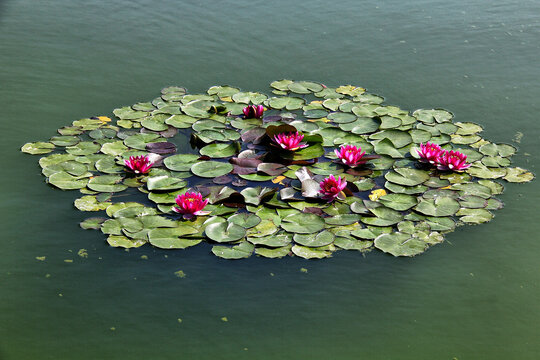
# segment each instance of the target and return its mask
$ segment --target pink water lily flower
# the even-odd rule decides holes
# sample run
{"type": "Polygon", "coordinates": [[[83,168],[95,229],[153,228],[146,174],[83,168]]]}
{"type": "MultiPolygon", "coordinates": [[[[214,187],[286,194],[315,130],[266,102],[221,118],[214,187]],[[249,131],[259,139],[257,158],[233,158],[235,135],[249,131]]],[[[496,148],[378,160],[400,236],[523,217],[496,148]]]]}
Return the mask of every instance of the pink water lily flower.
{"type": "Polygon", "coordinates": [[[320,182],[320,193],[323,199],[327,200],[329,202],[333,201],[345,188],[347,184],[346,180],[340,178],[342,177],[337,177],[337,179],[332,175],[331,175],[320,182]]]}
{"type": "Polygon", "coordinates": [[[125,166],[127,167],[136,174],[145,174],[149,171],[153,164],[150,160],[148,156],[144,156],[140,155],[141,156],[130,156],[129,160],[124,160],[125,166]]]}
{"type": "Polygon", "coordinates": [[[337,156],[342,162],[348,166],[353,167],[363,164],[367,161],[361,159],[366,154],[362,151],[361,147],[357,147],[352,145],[345,145],[341,146],[339,150],[337,149],[334,150],[337,156]]]}
{"type": "Polygon", "coordinates": [[[434,143],[426,142],[426,144],[420,144],[420,148],[417,149],[417,153],[420,158],[420,162],[425,162],[434,165],[438,164],[439,157],[444,151],[439,145],[434,143]]]}
{"type": "Polygon", "coordinates": [[[171,209],[176,212],[184,215],[184,218],[190,218],[197,215],[206,215],[210,213],[209,211],[202,211],[208,203],[208,199],[204,200],[203,201],[201,193],[195,192],[186,192],[185,194],[179,195],[176,197],[175,201],[178,206],[171,209]]]}
{"type": "Polygon", "coordinates": [[[455,151],[444,151],[438,158],[438,163],[437,168],[440,170],[444,170],[461,171],[468,168],[472,165],[466,162],[467,156],[461,152],[455,151]]]}
{"type": "Polygon", "coordinates": [[[297,131],[297,132],[282,133],[274,135],[273,140],[278,145],[283,149],[292,151],[307,147],[307,144],[301,142],[305,136],[297,131]]]}
{"type": "Polygon", "coordinates": [[[251,105],[243,108],[243,112],[245,116],[245,118],[261,118],[263,114],[265,108],[261,105],[251,105]]]}

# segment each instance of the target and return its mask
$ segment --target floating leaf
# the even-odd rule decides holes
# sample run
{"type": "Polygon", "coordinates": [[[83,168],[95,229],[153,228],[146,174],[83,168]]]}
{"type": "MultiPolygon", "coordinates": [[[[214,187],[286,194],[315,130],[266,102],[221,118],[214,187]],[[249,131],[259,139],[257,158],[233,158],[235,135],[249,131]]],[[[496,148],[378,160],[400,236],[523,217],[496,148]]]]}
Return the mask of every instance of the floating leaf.
{"type": "Polygon", "coordinates": [[[286,246],[275,248],[270,248],[272,249],[260,247],[255,248],[255,252],[257,255],[262,256],[268,258],[280,258],[285,256],[289,254],[291,250],[292,246],[290,245],[286,245],[286,246]]]}
{"type": "Polygon", "coordinates": [[[323,219],[319,216],[312,214],[308,214],[300,213],[287,216],[282,219],[281,227],[288,232],[304,234],[305,233],[313,233],[317,232],[321,230],[325,227],[325,223],[323,219]]]}
{"type": "Polygon", "coordinates": [[[80,227],[86,230],[91,229],[96,229],[94,230],[100,229],[103,222],[107,220],[106,218],[100,217],[92,217],[94,218],[89,218],[80,223],[80,227]]]}
{"type": "Polygon", "coordinates": [[[194,163],[195,164],[200,156],[193,154],[178,154],[176,155],[170,156],[165,159],[163,163],[169,169],[175,171],[189,171],[194,163]]]}
{"type": "Polygon", "coordinates": [[[455,215],[460,216],[460,221],[467,223],[478,224],[490,221],[493,217],[492,213],[485,209],[463,209],[459,210],[455,215]]]}
{"type": "Polygon", "coordinates": [[[228,222],[238,225],[246,229],[253,227],[257,225],[261,222],[261,220],[258,216],[254,214],[244,213],[240,213],[232,216],[228,219],[228,222]]]}
{"type": "Polygon", "coordinates": [[[203,161],[193,164],[191,167],[191,172],[196,175],[201,177],[210,178],[225,175],[233,170],[233,165],[226,163],[214,161],[203,161]]]}
{"type": "Polygon", "coordinates": [[[450,216],[455,214],[459,210],[460,206],[459,202],[451,198],[447,197],[441,197],[443,198],[427,199],[422,199],[414,209],[416,211],[421,213],[425,215],[438,217],[445,216],[450,216]]]}
{"type": "Polygon", "coordinates": [[[91,174],[79,176],[74,176],[64,171],[60,171],[53,174],[48,178],[48,182],[53,185],[63,190],[70,190],[85,188],[88,182],[88,178],[91,174]]]}
{"type": "Polygon", "coordinates": [[[107,239],[108,244],[114,247],[129,248],[136,248],[141,246],[145,244],[147,242],[146,241],[138,239],[130,239],[124,236],[114,235],[110,235],[107,239]]]}
{"type": "Polygon", "coordinates": [[[506,174],[503,179],[509,182],[518,183],[528,182],[533,180],[535,176],[530,172],[524,169],[517,167],[515,168],[508,168],[506,174]]]}
{"type": "Polygon", "coordinates": [[[374,242],[375,247],[394,256],[415,256],[425,251],[428,245],[423,241],[408,234],[398,233],[394,233],[392,234],[383,234],[377,237],[374,242]]]}
{"type": "Polygon", "coordinates": [[[410,186],[415,186],[421,184],[429,179],[429,174],[425,171],[415,169],[407,168],[397,168],[393,171],[388,173],[385,176],[386,179],[391,182],[399,185],[410,186]]]}
{"type": "Polygon", "coordinates": [[[162,175],[158,176],[152,176],[147,179],[147,188],[151,191],[158,190],[162,191],[167,190],[175,190],[180,189],[186,186],[187,184],[185,180],[179,178],[173,177],[166,175],[162,175]]]}
{"type": "Polygon", "coordinates": [[[241,226],[222,220],[222,221],[210,224],[205,229],[205,233],[210,239],[221,243],[228,242],[232,242],[244,238],[246,234],[246,230],[241,226]]]}
{"type": "Polygon", "coordinates": [[[212,251],[213,254],[221,258],[228,259],[238,259],[250,257],[254,250],[254,246],[247,241],[243,241],[238,245],[232,247],[222,246],[213,246],[212,251]]]}
{"type": "Polygon", "coordinates": [[[123,180],[123,176],[113,175],[101,175],[103,176],[98,176],[91,178],[88,182],[87,186],[92,190],[102,192],[119,192],[124,190],[128,188],[125,184],[118,184],[123,180]]]}
{"type": "Polygon", "coordinates": [[[411,208],[416,205],[418,201],[417,201],[416,197],[410,195],[402,194],[389,194],[382,196],[379,200],[381,203],[390,208],[399,211],[405,211],[411,208]]]}
{"type": "Polygon", "coordinates": [[[213,158],[223,158],[230,157],[236,154],[240,149],[239,143],[234,142],[229,144],[225,143],[216,143],[207,145],[203,147],[200,151],[201,155],[209,156],[213,158]]]}
{"type": "Polygon", "coordinates": [[[109,202],[99,202],[96,198],[96,196],[84,196],[80,198],[75,200],[74,205],[75,207],[81,211],[98,211],[108,209],[106,208],[112,204],[109,202]]]}

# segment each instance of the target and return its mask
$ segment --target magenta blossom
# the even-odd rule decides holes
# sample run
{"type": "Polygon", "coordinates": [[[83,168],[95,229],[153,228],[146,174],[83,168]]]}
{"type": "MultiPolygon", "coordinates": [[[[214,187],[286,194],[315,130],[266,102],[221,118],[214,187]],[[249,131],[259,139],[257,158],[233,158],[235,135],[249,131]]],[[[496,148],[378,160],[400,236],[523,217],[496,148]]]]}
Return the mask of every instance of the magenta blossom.
{"type": "Polygon", "coordinates": [[[274,135],[273,139],[275,143],[279,145],[283,149],[292,151],[307,147],[307,144],[301,142],[305,136],[297,131],[297,132],[282,133],[274,135]]]}
{"type": "Polygon", "coordinates": [[[429,163],[433,165],[437,165],[439,160],[440,155],[445,151],[437,144],[428,142],[425,144],[420,144],[420,149],[417,149],[417,153],[421,160],[419,161],[429,163]]]}
{"type": "Polygon", "coordinates": [[[346,187],[347,183],[345,179],[341,179],[341,177],[337,177],[337,179],[332,175],[331,175],[320,182],[320,193],[323,199],[327,200],[329,202],[333,201],[343,190],[346,187]]]}
{"type": "Polygon", "coordinates": [[[464,154],[457,151],[444,151],[438,158],[438,163],[437,168],[440,170],[444,170],[461,171],[467,169],[472,165],[466,162],[467,156],[464,154]]]}
{"type": "Polygon", "coordinates": [[[209,211],[202,211],[207,204],[209,199],[203,201],[201,193],[195,192],[187,192],[184,194],[176,196],[175,202],[180,207],[173,207],[172,210],[178,213],[183,214],[185,218],[190,218],[196,215],[206,215],[210,213],[209,211]]]}
{"type": "Polygon", "coordinates": [[[337,149],[334,150],[337,156],[342,162],[348,166],[353,167],[363,164],[367,161],[361,159],[366,154],[362,151],[361,147],[357,147],[352,145],[345,145],[341,146],[339,150],[337,149]]]}
{"type": "Polygon", "coordinates": [[[251,105],[244,108],[243,107],[243,112],[245,116],[245,118],[261,118],[263,114],[265,108],[261,105],[251,105]]]}
{"type": "Polygon", "coordinates": [[[150,160],[148,156],[144,156],[140,155],[141,156],[130,156],[129,160],[124,160],[125,166],[127,167],[136,174],[145,174],[149,171],[153,164],[150,160]]]}

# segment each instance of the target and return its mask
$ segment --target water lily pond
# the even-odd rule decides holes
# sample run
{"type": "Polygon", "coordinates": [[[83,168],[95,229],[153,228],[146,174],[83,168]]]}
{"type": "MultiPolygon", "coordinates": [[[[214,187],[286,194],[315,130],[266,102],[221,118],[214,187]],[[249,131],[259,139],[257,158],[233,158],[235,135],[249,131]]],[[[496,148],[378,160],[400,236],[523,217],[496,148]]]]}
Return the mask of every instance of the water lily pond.
{"type": "Polygon", "coordinates": [[[376,1],[251,1],[205,2],[183,1],[15,1],[0,1],[0,91],[2,142],[0,274],[0,360],[69,359],[246,359],[364,359],[537,360],[539,352],[540,244],[538,165],[540,75],[538,37],[540,7],[536,0],[476,2],[376,1]]]}
{"type": "Polygon", "coordinates": [[[517,148],[508,144],[491,142],[481,137],[483,126],[469,122],[453,122],[453,113],[442,109],[419,109],[412,112],[384,104],[383,97],[365,92],[365,88],[349,85],[332,87],[309,81],[278,80],[271,83],[272,95],[226,86],[212,86],[203,94],[189,94],[184,87],[168,86],[154,100],[114,109],[116,121],[100,116],[76,120],[48,140],[24,144],[22,151],[31,154],[51,154],[40,158],[39,163],[49,184],[63,190],[79,190],[83,195],[73,203],[81,211],[106,213],[107,217],[91,217],[81,223],[83,229],[100,229],[111,246],[126,248],[140,247],[148,243],[160,249],[186,249],[205,241],[213,244],[212,254],[227,259],[241,259],[254,255],[272,258],[294,255],[308,259],[328,258],[337,250],[369,251],[375,249],[397,256],[414,256],[443,241],[445,233],[454,231],[456,226],[489,222],[504,203],[495,197],[504,191],[503,182],[527,182],[535,178],[533,174],[519,167],[511,167],[511,159],[517,148]],[[177,153],[177,138],[190,138],[191,153],[177,153]],[[125,192],[137,201],[117,201],[117,195],[125,192]]]}

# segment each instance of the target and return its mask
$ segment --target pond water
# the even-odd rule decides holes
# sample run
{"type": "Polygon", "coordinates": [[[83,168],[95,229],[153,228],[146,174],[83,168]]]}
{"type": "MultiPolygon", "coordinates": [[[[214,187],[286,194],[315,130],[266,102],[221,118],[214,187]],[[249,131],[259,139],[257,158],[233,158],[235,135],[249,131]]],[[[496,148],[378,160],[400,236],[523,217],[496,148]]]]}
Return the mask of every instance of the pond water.
{"type": "Polygon", "coordinates": [[[331,359],[538,359],[539,349],[540,252],[537,183],[508,185],[502,199],[507,204],[488,225],[461,227],[442,244],[415,258],[397,258],[381,253],[338,252],[330,259],[315,262],[296,258],[273,260],[254,257],[233,263],[208,254],[209,247],[201,246],[184,251],[169,252],[145,247],[128,252],[108,246],[99,232],[81,230],[77,224],[88,215],[72,209],[77,192],[64,192],[45,185],[35,157],[18,152],[23,143],[51,137],[58,128],[82,117],[111,114],[113,108],[153,99],[165,85],[182,85],[195,94],[219,83],[269,93],[268,83],[281,78],[318,81],[333,87],[347,83],[362,86],[405,109],[441,107],[454,112],[456,121],[473,121],[485,126],[484,137],[492,141],[512,143],[520,148],[513,163],[536,173],[538,165],[540,74],[540,2],[532,0],[459,1],[250,1],[238,0],[215,3],[195,1],[68,1],[42,2],[21,0],[0,2],[0,92],[3,169],[0,208],[2,223],[0,274],[0,360],[8,359],[331,359]]]}

